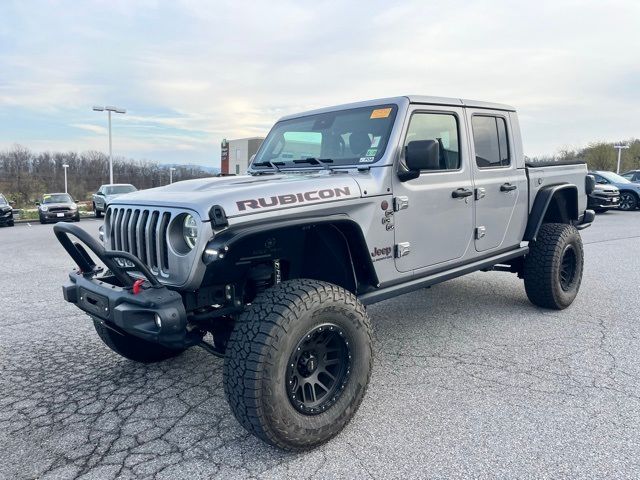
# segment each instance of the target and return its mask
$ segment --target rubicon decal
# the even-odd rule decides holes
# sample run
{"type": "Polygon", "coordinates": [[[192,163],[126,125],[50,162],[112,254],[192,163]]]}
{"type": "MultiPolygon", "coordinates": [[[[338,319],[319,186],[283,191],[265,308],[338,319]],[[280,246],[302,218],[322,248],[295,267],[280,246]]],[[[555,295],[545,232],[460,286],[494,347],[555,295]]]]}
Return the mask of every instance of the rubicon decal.
{"type": "Polygon", "coordinates": [[[248,209],[256,209],[267,208],[284,205],[290,205],[300,203],[316,202],[345,196],[348,197],[351,195],[349,187],[342,187],[316,190],[299,193],[288,194],[237,201],[236,204],[239,211],[244,211],[248,209]]]}

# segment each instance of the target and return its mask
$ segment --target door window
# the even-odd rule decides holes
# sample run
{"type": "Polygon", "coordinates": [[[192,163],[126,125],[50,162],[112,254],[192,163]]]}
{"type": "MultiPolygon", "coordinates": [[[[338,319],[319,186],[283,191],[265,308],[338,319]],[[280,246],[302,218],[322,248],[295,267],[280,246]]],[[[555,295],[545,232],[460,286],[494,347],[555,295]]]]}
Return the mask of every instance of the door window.
{"type": "Polygon", "coordinates": [[[509,167],[510,163],[510,154],[508,146],[508,139],[505,119],[501,117],[475,115],[472,118],[472,127],[477,167],[482,168],[509,167]]]}
{"type": "Polygon", "coordinates": [[[460,168],[460,153],[457,117],[452,114],[428,113],[415,113],[411,118],[404,145],[406,147],[410,141],[436,140],[439,144],[439,152],[440,156],[438,168],[432,170],[456,170],[460,168]]]}

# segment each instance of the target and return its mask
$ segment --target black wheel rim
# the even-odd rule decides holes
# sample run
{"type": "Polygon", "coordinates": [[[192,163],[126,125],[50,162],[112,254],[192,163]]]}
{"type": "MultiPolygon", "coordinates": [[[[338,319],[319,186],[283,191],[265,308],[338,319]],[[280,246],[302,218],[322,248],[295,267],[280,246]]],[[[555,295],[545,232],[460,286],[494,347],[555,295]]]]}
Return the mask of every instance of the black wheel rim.
{"type": "Polygon", "coordinates": [[[625,210],[629,210],[633,208],[634,206],[634,198],[631,194],[627,193],[623,193],[620,198],[620,209],[625,210]]]}
{"type": "Polygon", "coordinates": [[[327,323],[317,326],[305,334],[295,347],[288,362],[286,379],[288,396],[291,403],[298,411],[306,415],[315,415],[324,412],[336,402],[342,393],[349,377],[351,365],[351,345],[345,332],[335,324],[327,323]]]}
{"type": "Polygon", "coordinates": [[[577,266],[577,257],[575,249],[572,245],[568,245],[565,249],[563,253],[560,270],[560,281],[561,287],[565,292],[571,289],[575,283],[577,266]]]}

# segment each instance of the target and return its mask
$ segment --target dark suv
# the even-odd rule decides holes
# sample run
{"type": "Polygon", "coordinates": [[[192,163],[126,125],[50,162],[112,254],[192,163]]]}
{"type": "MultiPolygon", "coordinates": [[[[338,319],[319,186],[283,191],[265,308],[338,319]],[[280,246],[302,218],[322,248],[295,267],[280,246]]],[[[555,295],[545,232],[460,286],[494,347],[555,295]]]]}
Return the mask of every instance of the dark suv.
{"type": "Polygon", "coordinates": [[[0,192],[0,226],[14,226],[13,208],[3,195],[0,192]]]}
{"type": "Polygon", "coordinates": [[[77,204],[69,194],[65,193],[52,193],[48,194],[44,194],[42,201],[38,203],[39,220],[42,224],[50,222],[55,222],[63,220],[72,220],[77,222],[80,221],[80,216],[77,204]]]}

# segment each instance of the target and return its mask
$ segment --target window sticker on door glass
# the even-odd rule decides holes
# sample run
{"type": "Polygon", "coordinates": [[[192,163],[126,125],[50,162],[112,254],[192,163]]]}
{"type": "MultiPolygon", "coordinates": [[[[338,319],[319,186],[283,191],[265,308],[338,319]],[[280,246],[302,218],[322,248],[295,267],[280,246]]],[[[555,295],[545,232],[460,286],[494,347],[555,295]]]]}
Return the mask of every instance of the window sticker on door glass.
{"type": "Polygon", "coordinates": [[[375,156],[367,156],[365,157],[360,157],[359,162],[360,163],[371,163],[375,160],[375,156]]]}
{"type": "Polygon", "coordinates": [[[373,148],[377,148],[379,145],[381,137],[379,136],[374,136],[372,141],[371,146],[373,148]]]}
{"type": "Polygon", "coordinates": [[[377,149],[376,148],[372,148],[367,150],[366,155],[367,157],[374,156],[376,155],[377,151],[377,149]]]}
{"type": "Polygon", "coordinates": [[[371,112],[370,119],[387,118],[390,114],[392,110],[392,108],[383,108],[379,109],[375,109],[371,112]]]}

